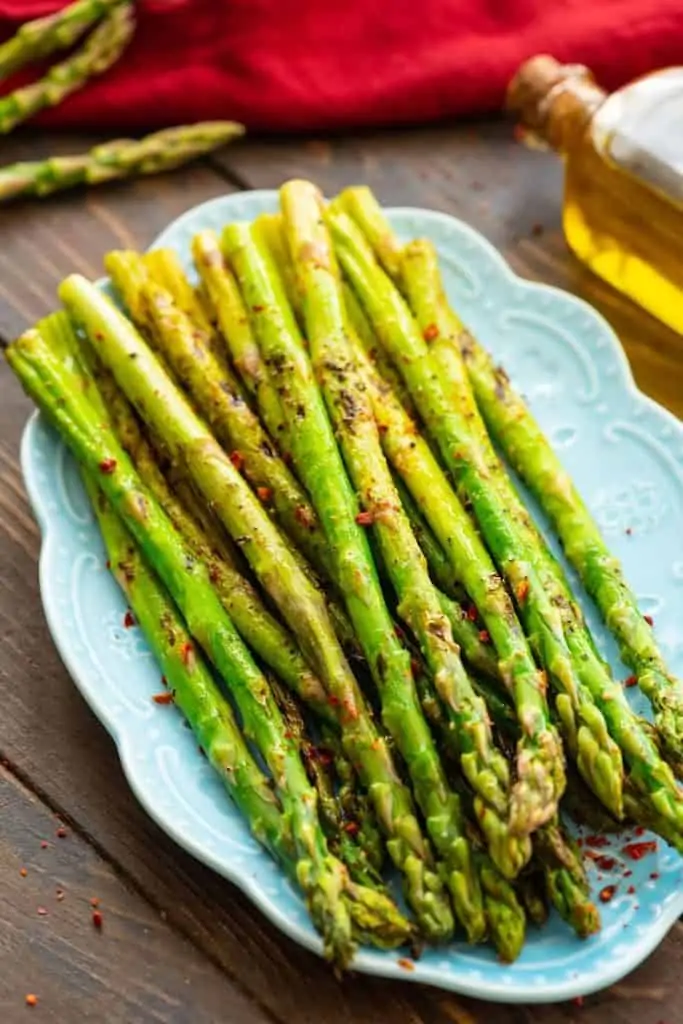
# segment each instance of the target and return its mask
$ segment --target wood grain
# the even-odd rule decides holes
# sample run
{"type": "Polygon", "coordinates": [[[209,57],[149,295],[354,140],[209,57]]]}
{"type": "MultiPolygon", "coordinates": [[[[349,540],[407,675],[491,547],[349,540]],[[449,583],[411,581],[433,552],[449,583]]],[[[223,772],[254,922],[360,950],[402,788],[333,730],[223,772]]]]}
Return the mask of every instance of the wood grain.
{"type": "MultiPolygon", "coordinates": [[[[622,985],[579,1006],[505,1007],[467,1001],[416,986],[391,984],[358,976],[339,984],[323,964],[282,937],[229,885],[179,850],[140,810],[123,779],[113,745],[83,702],[60,663],[44,623],[37,584],[38,533],[25,500],[17,460],[19,437],[30,406],[5,366],[0,367],[0,655],[0,751],[34,796],[11,780],[13,832],[1,848],[3,860],[16,864],[24,855],[22,829],[31,832],[32,815],[59,811],[79,837],[73,843],[88,871],[120,881],[106,899],[117,922],[167,915],[150,940],[161,969],[171,994],[179,991],[177,952],[192,943],[187,963],[205,966],[207,986],[192,985],[192,1012],[149,1019],[262,1021],[264,1012],[285,1024],[369,1024],[392,1020],[415,1024],[579,1024],[600,1024],[608,1016],[617,1024],[674,1024],[683,991],[683,929],[674,930],[655,955],[622,985]],[[222,978],[227,995],[218,1010],[212,1001],[222,978]]],[[[71,270],[99,276],[102,254],[115,245],[146,245],[171,218],[193,204],[238,187],[274,187],[295,174],[313,177],[330,193],[357,180],[370,183],[386,203],[430,206],[462,215],[501,247],[521,274],[555,282],[591,298],[621,332],[642,387],[676,411],[683,412],[680,340],[582,272],[565,250],[559,232],[560,168],[548,157],[516,148],[505,126],[494,124],[477,128],[433,129],[322,141],[275,141],[247,143],[227,150],[220,161],[197,166],[180,175],[59,196],[44,204],[26,203],[3,212],[0,254],[0,336],[8,339],[53,307],[55,286],[71,270]]],[[[98,989],[92,1005],[98,1013],[109,993],[146,992],[145,956],[126,960],[126,971],[104,983],[101,964],[88,963],[98,989]]],[[[84,140],[42,138],[7,143],[17,159],[57,149],[83,148],[84,140]]],[[[0,991],[12,1006],[0,1019],[13,1024],[30,978],[25,973],[5,980],[4,961],[0,991]]],[[[37,947],[34,964],[53,965],[55,999],[65,969],[54,948],[37,947]]],[[[53,943],[78,941],[55,914],[53,943]]],[[[91,997],[84,977],[83,1000],[91,997]]]]}
{"type": "Polygon", "coordinates": [[[0,815],[4,824],[0,838],[0,901],[3,925],[0,934],[0,1020],[7,1023],[25,1018],[27,993],[37,995],[40,1020],[63,1023],[80,1020],[127,1024],[133,1021],[205,1024],[222,1019],[248,1024],[266,1024],[267,1019],[240,993],[221,970],[179,934],[152,907],[127,886],[89,844],[62,823],[8,771],[0,768],[0,815]],[[95,928],[91,900],[96,899],[103,926],[95,928]]]}

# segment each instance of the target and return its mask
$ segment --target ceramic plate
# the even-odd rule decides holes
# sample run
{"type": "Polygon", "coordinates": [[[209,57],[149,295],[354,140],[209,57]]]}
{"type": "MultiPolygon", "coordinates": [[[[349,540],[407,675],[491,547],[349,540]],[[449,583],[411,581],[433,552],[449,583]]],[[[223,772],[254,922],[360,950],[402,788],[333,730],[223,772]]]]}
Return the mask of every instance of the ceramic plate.
{"type": "MultiPolygon", "coordinates": [[[[438,248],[449,294],[466,323],[506,366],[572,474],[637,592],[643,613],[654,617],[658,639],[674,671],[683,675],[683,425],[636,390],[622,348],[607,324],[588,305],[561,291],[517,278],[490,244],[468,226],[443,214],[417,209],[393,209],[388,214],[400,237],[429,236],[438,248]]],[[[290,937],[319,954],[321,945],[309,922],[301,899],[254,841],[176,713],[149,700],[160,686],[159,670],[137,628],[124,628],[125,603],[104,565],[103,546],[70,455],[41,417],[35,415],[27,425],[22,444],[22,465],[29,494],[44,536],[39,568],[42,599],[53,638],[78,688],[115,740],[128,782],[147,811],[180,845],[242,889],[260,910],[290,937]]],[[[583,943],[555,916],[543,930],[531,931],[521,958],[512,966],[500,966],[490,948],[471,948],[459,943],[426,952],[411,971],[402,966],[399,954],[362,949],[354,965],[361,972],[430,984],[476,997],[510,1003],[560,1001],[599,990],[627,974],[655,948],[683,909],[683,860],[663,843],[642,860],[632,861],[622,851],[629,837],[619,836],[599,852],[615,861],[610,870],[590,867],[596,902],[605,886],[617,886],[612,900],[600,905],[604,925],[599,935],[583,943]]],[[[196,231],[277,208],[276,192],[252,192],[216,199],[189,211],[164,231],[154,244],[174,247],[191,273],[190,240],[196,231]]],[[[587,600],[584,605],[599,645],[619,678],[628,675],[587,600]]]]}

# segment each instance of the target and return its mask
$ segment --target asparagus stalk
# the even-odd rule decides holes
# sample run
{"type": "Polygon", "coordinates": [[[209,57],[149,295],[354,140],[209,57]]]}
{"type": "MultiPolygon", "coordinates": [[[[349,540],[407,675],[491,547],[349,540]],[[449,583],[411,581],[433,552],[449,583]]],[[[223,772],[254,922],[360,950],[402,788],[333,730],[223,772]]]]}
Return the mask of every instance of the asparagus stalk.
{"type": "MultiPolygon", "coordinates": [[[[111,375],[102,367],[89,345],[79,345],[66,316],[55,317],[51,331],[52,349],[82,362],[96,381],[120,443],[130,457],[142,480],[197,558],[205,564],[216,592],[246,644],[268,666],[323,720],[335,721],[325,690],[302,656],[291,634],[268,612],[255,589],[238,570],[224,541],[202,511],[200,503],[185,494],[181,500],[174,493],[159,466],[152,447],[143,435],[133,411],[111,375]]],[[[82,374],[83,386],[87,390],[87,376],[82,374]]]]}
{"type": "Polygon", "coordinates": [[[517,882],[517,891],[528,918],[535,926],[541,927],[547,922],[549,914],[549,908],[543,873],[536,865],[532,865],[532,869],[520,876],[517,882]]]}
{"type": "MultiPolygon", "coordinates": [[[[309,735],[302,709],[295,697],[275,680],[271,678],[270,685],[288,730],[297,743],[311,784],[315,788],[318,798],[319,817],[325,831],[330,849],[346,866],[353,880],[370,888],[385,891],[384,884],[372,860],[376,853],[373,843],[367,851],[363,845],[364,833],[356,818],[345,818],[343,806],[335,791],[334,759],[325,757],[318,745],[313,742],[309,735]]],[[[345,781],[352,788],[357,781],[350,765],[346,762],[345,781]]],[[[346,761],[340,751],[339,759],[346,761]]]]}
{"type": "Polygon", "coordinates": [[[110,252],[105,258],[105,266],[139,327],[149,326],[156,345],[178,380],[193,398],[198,411],[206,418],[218,440],[242,464],[245,475],[268,509],[272,509],[280,524],[317,569],[327,570],[329,561],[325,539],[307,497],[281,458],[257,417],[242,398],[233,374],[219,363],[211,351],[209,339],[173,301],[169,292],[148,278],[141,258],[134,252],[110,252]],[[141,309],[147,310],[144,319],[137,313],[141,309]],[[141,285],[139,296],[134,295],[139,281],[141,285]]]}
{"type": "MultiPolygon", "coordinates": [[[[372,529],[398,600],[398,612],[419,642],[449,716],[460,749],[462,769],[475,791],[475,811],[495,863],[509,878],[517,875],[530,855],[531,842],[512,838],[507,827],[510,781],[507,763],[493,743],[484,702],[474,693],[459,656],[448,619],[443,613],[438,593],[431,583],[425,562],[402,506],[381,448],[377,426],[346,334],[342,294],[330,255],[331,243],[322,218],[322,197],[310,183],[293,181],[282,187],[281,194],[286,229],[301,290],[313,370],[320,385],[352,479],[366,513],[373,519],[372,529]]],[[[418,801],[421,797],[416,779],[431,792],[431,803],[421,799],[428,823],[436,812],[442,820],[451,795],[437,752],[430,739],[408,671],[390,684],[382,677],[379,683],[387,724],[395,719],[391,703],[402,692],[402,729],[393,734],[412,775],[418,801]],[[406,707],[412,707],[415,721],[409,725],[406,707]],[[434,806],[437,796],[442,806],[434,806]]],[[[471,913],[474,874],[466,841],[454,829],[455,812],[451,812],[450,832],[433,833],[434,844],[448,866],[450,850],[457,848],[460,862],[454,900],[462,891],[462,876],[470,880],[467,903],[456,911],[466,925],[471,913]]],[[[370,568],[365,589],[366,614],[355,625],[361,639],[363,625],[374,632],[385,629],[393,645],[396,641],[392,623],[370,568]],[[377,593],[375,620],[370,623],[369,594],[374,585],[377,593]]]]}
{"type": "Polygon", "coordinates": [[[450,910],[415,814],[410,793],[399,778],[386,743],[379,735],[336,637],[322,596],[311,582],[236,468],[166,375],[162,367],[129,322],[94,286],[76,274],[61,284],[60,296],[75,320],[81,325],[124,392],[176,459],[187,466],[193,480],[247,558],[256,575],[282,615],[326,689],[331,706],[335,708],[346,755],[357,768],[363,787],[367,790],[387,840],[387,848],[404,881],[407,901],[414,909],[424,935],[437,940],[447,937],[451,927],[450,910]]]}
{"type": "Polygon", "coordinates": [[[42,79],[23,87],[0,99],[0,134],[7,134],[20,123],[29,119],[45,108],[55,106],[72,93],[83,86],[91,77],[104,73],[118,60],[132,37],[135,26],[134,9],[132,3],[120,3],[114,5],[109,13],[100,23],[78,51],[50,69],[42,79]]]}
{"type": "Polygon", "coordinates": [[[122,1],[120,0],[76,0],[64,9],[48,16],[27,22],[20,26],[15,35],[0,46],[0,80],[5,79],[28,64],[45,58],[58,50],[68,49],[105,14],[122,1]]]}
{"type": "Polygon", "coordinates": [[[600,610],[606,624],[616,637],[622,658],[634,671],[640,688],[652,702],[657,727],[671,757],[679,761],[683,758],[683,682],[672,675],[657,644],[652,626],[644,618],[618,561],[610,552],[588,508],[521,396],[515,391],[503,369],[495,366],[490,356],[469,332],[460,325],[459,340],[478,404],[491,432],[512,465],[537,498],[557,531],[567,556],[600,610]]]}
{"type": "MultiPolygon", "coordinates": [[[[508,513],[525,541],[545,590],[560,613],[567,642],[582,685],[589,693],[603,716],[611,735],[623,752],[630,770],[626,783],[631,817],[636,814],[676,845],[680,844],[680,794],[656,746],[656,737],[648,723],[633,714],[621,688],[611,677],[609,670],[600,657],[560,565],[552,555],[520,499],[491,445],[479,412],[470,400],[456,361],[453,390],[464,402],[468,422],[484,449],[489,468],[497,483],[508,513]]],[[[354,189],[356,215],[370,233],[375,251],[386,253],[390,248],[393,254],[385,264],[402,284],[423,317],[423,328],[429,324],[431,336],[435,333],[452,344],[463,343],[463,350],[477,345],[450,308],[444,294],[433,249],[423,242],[411,245],[411,259],[403,258],[401,246],[369,189],[354,189]]],[[[453,372],[453,360],[446,355],[446,368],[453,372]]],[[[681,766],[668,750],[675,767],[681,766]]]]}
{"type": "Polygon", "coordinates": [[[210,316],[206,301],[198,289],[193,288],[186,275],[179,256],[173,249],[165,248],[152,250],[143,257],[144,268],[149,278],[171,296],[175,304],[196,328],[200,329],[208,344],[214,357],[242,398],[247,398],[247,392],[229,368],[224,341],[220,337],[210,316]]]}
{"type": "MultiPolygon", "coordinates": [[[[203,648],[230,689],[238,707],[246,734],[253,740],[272,773],[277,796],[290,825],[297,858],[296,878],[305,894],[310,914],[322,935],[326,954],[342,967],[349,963],[355,947],[351,920],[371,922],[382,942],[382,922],[395,939],[399,931],[406,938],[408,927],[389,900],[380,893],[353,885],[343,865],[330,854],[318,819],[316,794],[308,782],[296,745],[289,736],[266,679],[253,662],[211,586],[208,572],[192,555],[150,493],[143,489],[132,464],[95,407],[83,398],[78,379],[52,353],[39,331],[33,330],[11,345],[6,356],[25,388],[59,430],[86,473],[96,476],[99,486],[159,576],[188,625],[190,636],[203,648]]],[[[197,654],[192,641],[180,649],[180,659],[184,665],[193,667],[197,654]]]]}
{"type": "MultiPolygon", "coordinates": [[[[358,506],[341,461],[323,403],[291,316],[286,313],[286,298],[264,248],[259,246],[249,225],[230,225],[223,234],[223,249],[238,279],[246,305],[252,310],[256,334],[274,384],[278,387],[283,412],[287,420],[293,461],[318,513],[333,560],[333,575],[344,598],[348,612],[377,685],[383,695],[383,715],[390,734],[400,733],[402,712],[410,713],[410,659],[397,638],[380,591],[365,534],[356,521],[358,506]]],[[[444,828],[448,804],[438,803],[441,795],[423,787],[415,795],[426,813],[428,830],[441,857],[446,846],[436,828],[444,828]]],[[[415,722],[415,741],[427,772],[430,741],[415,722]]],[[[447,864],[451,886],[458,881],[452,862],[447,864]]],[[[415,763],[416,751],[402,749],[402,753],[415,763]]],[[[451,927],[444,914],[443,927],[451,927]]]]}
{"type": "MultiPolygon", "coordinates": [[[[579,681],[578,695],[585,702],[589,700],[600,715],[593,728],[609,730],[609,745],[621,751],[629,767],[630,780],[653,804],[656,813],[666,815],[674,829],[683,830],[683,798],[668,767],[662,759],[649,731],[631,710],[621,686],[613,680],[608,668],[599,656],[561,568],[549,551],[508,477],[490,442],[473,402],[467,399],[468,382],[461,379],[465,371],[455,337],[460,333],[460,328],[448,306],[441,284],[435,252],[427,242],[410,243],[406,249],[402,275],[406,290],[411,296],[422,323],[431,314],[436,328],[444,339],[441,362],[452,384],[452,393],[459,389],[470,414],[468,418],[472,432],[476,433],[495,482],[518,537],[529,551],[543,589],[559,613],[565,637],[579,681]]],[[[606,805],[615,813],[615,805],[606,801],[606,805]]]]}
{"type": "Polygon", "coordinates": [[[288,452],[289,447],[286,423],[279,396],[253,336],[247,310],[232,272],[225,263],[216,232],[205,230],[193,237],[192,248],[195,264],[216,317],[221,333],[230,353],[233,363],[250,393],[255,397],[262,418],[270,434],[283,452],[288,452]]]}
{"type": "MultiPolygon", "coordinates": [[[[453,569],[479,611],[500,660],[499,665],[506,687],[512,695],[522,728],[517,757],[518,781],[513,792],[513,821],[520,832],[530,833],[554,814],[564,783],[562,749],[549,720],[543,684],[505,587],[469,518],[450,486],[441,468],[405,409],[378,375],[369,360],[356,353],[362,365],[385,453],[420,508],[452,564],[453,569]]],[[[346,252],[340,248],[343,266],[349,261],[346,252]]]]}

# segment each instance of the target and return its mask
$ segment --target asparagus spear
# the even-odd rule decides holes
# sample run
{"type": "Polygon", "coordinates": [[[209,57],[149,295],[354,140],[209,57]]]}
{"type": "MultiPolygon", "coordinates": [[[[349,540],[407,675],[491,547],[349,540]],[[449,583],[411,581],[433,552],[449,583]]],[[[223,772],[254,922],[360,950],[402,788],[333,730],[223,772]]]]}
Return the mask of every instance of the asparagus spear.
{"type": "MultiPolygon", "coordinates": [[[[457,363],[450,359],[446,348],[446,371],[451,373],[452,393],[460,396],[468,422],[483,448],[488,466],[498,486],[509,516],[514,520],[518,533],[525,541],[545,590],[561,616],[566,639],[582,685],[589,693],[603,716],[611,735],[623,752],[630,769],[627,781],[629,807],[644,820],[649,819],[654,827],[675,845],[681,843],[677,835],[681,828],[681,797],[667,766],[661,759],[651,727],[632,713],[621,687],[611,678],[609,669],[600,657],[560,565],[552,555],[510,481],[500,460],[493,449],[478,411],[472,402],[457,363]]],[[[423,242],[409,246],[410,258],[404,258],[400,244],[370,191],[366,189],[354,189],[356,211],[365,228],[373,233],[373,244],[377,251],[392,251],[392,258],[387,264],[400,281],[422,319],[422,328],[430,327],[429,333],[455,345],[459,340],[471,345],[476,344],[452,311],[444,294],[433,248],[423,242]]]]}
{"type": "Polygon", "coordinates": [[[253,336],[247,311],[234,276],[224,260],[216,233],[210,230],[204,230],[195,236],[192,243],[192,250],[195,264],[216,317],[222,335],[231,355],[233,363],[250,393],[255,396],[260,413],[269,432],[283,452],[288,452],[289,447],[287,430],[279,396],[261,356],[258,346],[253,336]]]}
{"type": "MultiPolygon", "coordinates": [[[[403,713],[412,715],[411,700],[410,659],[397,638],[379,588],[363,527],[356,523],[358,507],[339,455],[325,409],[291,316],[281,313],[287,301],[272,266],[248,225],[230,225],[223,234],[223,249],[240,284],[246,305],[251,309],[256,332],[265,361],[280,395],[282,408],[287,420],[293,462],[313,501],[333,557],[333,575],[345,599],[346,607],[377,685],[383,695],[383,718],[390,734],[396,736],[407,729],[401,722],[403,713]]],[[[449,806],[442,793],[421,785],[415,794],[426,815],[428,831],[441,857],[448,846],[451,858],[446,864],[452,894],[456,885],[462,886],[454,862],[463,855],[444,840],[449,806]]],[[[411,764],[424,764],[425,777],[429,768],[430,734],[419,729],[419,719],[410,727],[415,733],[415,749],[400,748],[411,764]]]]}
{"type": "MultiPolygon", "coordinates": [[[[530,841],[512,838],[507,827],[510,781],[507,763],[492,742],[485,705],[472,690],[437,592],[429,579],[426,564],[404,512],[383,454],[372,410],[346,334],[342,294],[330,255],[331,243],[322,219],[322,197],[310,183],[294,181],[283,186],[281,194],[286,229],[301,291],[313,370],[321,388],[352,479],[365,511],[373,520],[372,529],[398,600],[398,612],[419,642],[449,716],[460,749],[462,769],[475,791],[475,809],[494,861],[507,876],[515,877],[530,855],[530,841]]],[[[388,683],[381,675],[378,684],[387,724],[395,719],[391,703],[402,693],[402,729],[393,734],[411,773],[418,801],[422,802],[428,824],[438,795],[444,809],[451,803],[443,770],[423,719],[409,672],[388,683]],[[431,792],[431,805],[422,797],[416,779],[431,792]],[[409,726],[406,708],[412,705],[415,721],[409,726]],[[425,737],[416,749],[421,730],[425,737]],[[417,754],[419,773],[413,766],[417,754]]],[[[392,645],[396,642],[393,625],[370,567],[364,591],[366,609],[361,621],[355,623],[361,641],[363,627],[374,632],[385,629],[392,645]],[[370,593],[374,587],[377,595],[370,622],[370,593]]],[[[451,811],[451,831],[434,833],[434,844],[448,866],[449,849],[461,848],[456,899],[461,894],[462,876],[474,879],[469,850],[452,825],[456,815],[451,811]]],[[[468,902],[456,911],[467,926],[474,887],[470,880],[468,902]]],[[[366,651],[371,652],[371,640],[365,639],[366,651]]]]}
{"type": "MultiPolygon", "coordinates": [[[[389,900],[378,892],[353,886],[343,865],[330,855],[318,818],[316,795],[308,781],[295,743],[290,739],[267,682],[250,657],[213,590],[205,567],[195,560],[150,493],[144,490],[131,463],[96,408],[83,398],[78,379],[52,353],[39,331],[30,331],[8,349],[7,358],[26,389],[57,428],[86,472],[97,477],[98,484],[159,576],[186,621],[191,636],[203,648],[230,689],[242,717],[245,733],[254,741],[274,777],[275,790],[290,825],[297,856],[297,880],[305,894],[311,916],[323,937],[326,954],[341,966],[347,965],[355,951],[351,919],[373,922],[381,941],[383,921],[389,934],[407,934],[407,926],[389,900]]],[[[182,664],[193,667],[197,654],[192,641],[179,651],[182,664]]]]}
{"type": "Polygon", "coordinates": [[[569,561],[573,564],[618,642],[622,659],[634,670],[640,688],[652,702],[657,727],[672,758],[683,759],[683,682],[672,675],[657,644],[652,627],[644,618],[618,561],[610,552],[591,514],[523,399],[514,389],[503,369],[495,366],[491,358],[475,338],[461,326],[460,343],[477,401],[488,426],[507,458],[538,499],[557,531],[569,561]]]}
{"type": "MultiPolygon", "coordinates": [[[[169,485],[157,462],[152,446],[143,435],[133,411],[111,375],[102,366],[90,347],[78,343],[65,314],[53,318],[51,337],[53,351],[84,364],[96,382],[120,442],[132,460],[141,478],[197,558],[206,565],[214,588],[244,641],[322,720],[335,721],[324,688],[305,661],[291,635],[266,609],[255,589],[238,570],[222,537],[207,534],[207,529],[213,529],[195,500],[188,510],[188,496],[179,499],[169,485]]],[[[87,389],[87,374],[82,374],[83,388],[87,389]]]]}
{"type": "Polygon", "coordinates": [[[145,420],[171,451],[172,455],[187,466],[193,480],[240,548],[321,680],[338,717],[345,753],[358,769],[362,784],[369,794],[387,841],[387,849],[404,880],[407,901],[414,909],[423,933],[434,940],[444,939],[451,930],[451,917],[441,882],[433,868],[432,856],[414,812],[410,794],[399,778],[386,743],[378,733],[332,627],[324,601],[233,464],[183,398],[130,323],[94,286],[76,274],[61,284],[60,296],[75,320],[79,322],[133,405],[144,411],[145,420]]]}
{"type": "Polygon", "coordinates": [[[377,373],[369,360],[356,353],[362,365],[385,453],[418,504],[452,564],[454,570],[481,614],[500,661],[500,669],[508,689],[512,694],[522,727],[522,735],[517,754],[518,781],[513,794],[513,818],[519,831],[531,832],[554,814],[563,787],[562,750],[549,718],[541,679],[505,588],[475,530],[428,446],[403,407],[377,373]]]}
{"type": "Polygon", "coordinates": [[[326,543],[315,514],[305,494],[277,453],[272,441],[253,412],[242,398],[232,372],[221,366],[211,351],[209,339],[173,301],[169,292],[148,278],[142,259],[136,253],[114,251],[105,256],[105,266],[139,327],[149,326],[156,345],[178,380],[191,395],[199,412],[206,418],[217,438],[232,455],[239,458],[247,478],[268,509],[272,508],[280,524],[317,569],[327,570],[329,560],[326,543]],[[143,319],[137,311],[141,309],[147,312],[143,319]]]}
{"type": "Polygon", "coordinates": [[[135,26],[134,8],[131,3],[121,3],[113,6],[110,12],[93,31],[80,50],[49,70],[43,78],[36,82],[23,87],[0,99],[0,134],[7,134],[20,123],[30,118],[47,107],[56,106],[69,95],[81,87],[93,76],[102,74],[117,61],[132,37],[135,26]]]}
{"type": "Polygon", "coordinates": [[[57,50],[69,48],[105,14],[122,0],[76,0],[67,7],[53,14],[22,24],[14,35],[0,46],[0,80],[5,79],[28,64],[45,58],[57,50]]]}

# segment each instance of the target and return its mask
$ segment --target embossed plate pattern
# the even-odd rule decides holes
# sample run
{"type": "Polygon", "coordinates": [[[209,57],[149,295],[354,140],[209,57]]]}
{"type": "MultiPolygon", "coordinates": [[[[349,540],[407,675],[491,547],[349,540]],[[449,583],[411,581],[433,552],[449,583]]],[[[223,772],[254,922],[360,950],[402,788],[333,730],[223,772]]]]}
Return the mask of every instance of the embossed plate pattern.
{"type": "MultiPolygon", "coordinates": [[[[429,236],[439,248],[447,289],[466,323],[507,367],[571,471],[636,589],[643,612],[654,616],[659,640],[676,673],[683,673],[683,548],[683,425],[636,390],[620,345],[607,324],[586,304],[556,289],[518,279],[491,246],[468,226],[440,213],[399,208],[389,215],[401,237],[429,236]]],[[[76,684],[115,740],[128,781],[145,809],[178,843],[240,887],[277,926],[309,949],[321,951],[301,901],[266,854],[255,843],[174,710],[156,706],[149,698],[159,687],[159,671],[137,628],[123,628],[124,600],[104,566],[103,547],[69,453],[37,414],[28,423],[22,443],[22,464],[29,494],[43,533],[39,580],[47,619],[57,647],[76,684]]],[[[619,865],[612,872],[591,871],[596,894],[609,883],[618,886],[613,900],[602,906],[602,933],[582,943],[555,916],[543,930],[531,932],[521,959],[509,968],[498,964],[491,950],[458,944],[426,952],[410,972],[400,965],[398,955],[363,949],[354,966],[363,972],[432,984],[476,997],[507,1002],[560,1001],[603,988],[629,972],[653,950],[683,910],[683,860],[661,842],[656,853],[636,863],[624,859],[621,836],[605,850],[619,865]]],[[[190,211],[165,230],[155,244],[175,247],[191,272],[190,239],[196,231],[277,208],[275,192],[254,192],[219,198],[190,211]]],[[[600,646],[619,676],[627,675],[590,604],[583,601],[600,646]]]]}

